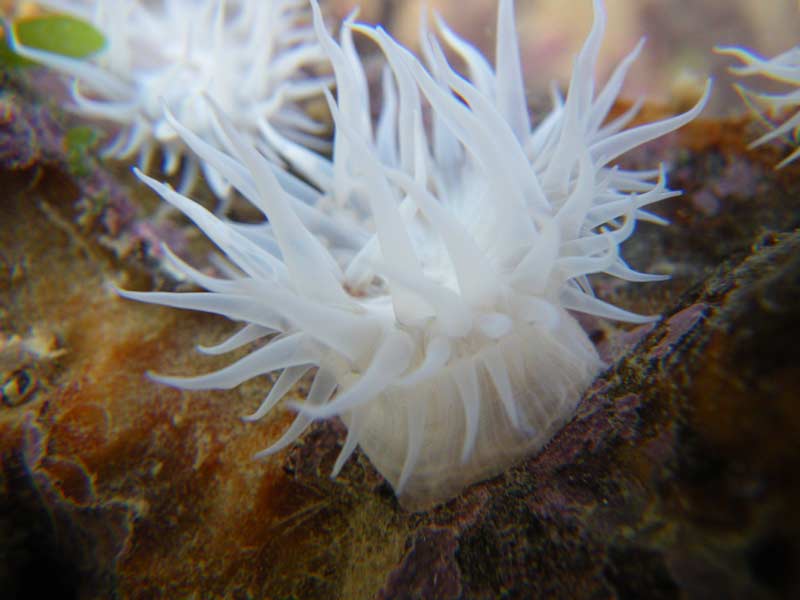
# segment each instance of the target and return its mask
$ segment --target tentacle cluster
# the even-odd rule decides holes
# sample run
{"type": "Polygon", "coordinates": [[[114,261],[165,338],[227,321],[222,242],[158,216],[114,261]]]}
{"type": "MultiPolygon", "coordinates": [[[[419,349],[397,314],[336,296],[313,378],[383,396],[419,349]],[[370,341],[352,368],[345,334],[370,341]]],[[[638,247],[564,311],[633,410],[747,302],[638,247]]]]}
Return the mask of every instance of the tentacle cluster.
{"type": "Polygon", "coordinates": [[[632,270],[619,255],[619,246],[633,233],[637,219],[662,222],[645,208],[676,193],[666,188],[664,167],[649,171],[627,171],[612,164],[622,153],[684,125],[703,109],[709,90],[691,111],[676,117],[627,129],[639,106],[614,119],[607,118],[641,43],[623,60],[602,89],[595,91],[594,70],[606,21],[601,0],[594,0],[595,23],[577,59],[567,97],[554,96],[554,109],[533,127],[528,115],[515,32],[513,1],[500,0],[495,66],[437,19],[438,38],[422,24],[423,63],[381,29],[345,20],[338,42],[326,31],[317,3],[312,0],[315,32],[335,74],[337,97],[326,92],[336,126],[332,159],[325,158],[267,126],[264,131],[271,146],[307,183],[290,175],[259,152],[217,108],[215,112],[223,152],[173,115],[165,117],[193,151],[262,211],[268,223],[245,226],[220,219],[170,187],[140,173],[141,179],[201,228],[226,256],[225,277],[209,277],[166,251],[174,267],[207,291],[193,293],[119,292],[126,297],[159,304],[220,314],[246,324],[233,338],[200,351],[217,354],[262,341],[250,354],[220,371],[196,377],[153,376],[159,381],[186,389],[231,388],[256,375],[283,370],[252,419],[263,417],[309,370],[317,370],[306,401],[293,405],[298,417],[281,439],[259,454],[272,454],[294,441],[312,420],[340,416],[349,428],[335,474],[359,444],[407,504],[415,507],[448,498],[470,483],[496,473],[517,458],[542,446],[569,419],[579,398],[601,366],[596,350],[570,311],[631,322],[651,320],[595,298],[587,277],[598,272],[640,283],[664,278],[632,270]],[[380,117],[372,124],[367,79],[353,40],[355,32],[374,41],[385,56],[380,117]],[[465,61],[467,78],[449,64],[439,38],[465,61]]]}
{"type": "MultiPolygon", "coordinates": [[[[715,49],[718,53],[728,55],[738,59],[742,64],[730,70],[743,77],[760,76],[788,85],[790,91],[781,93],[758,93],[737,83],[735,87],[753,113],[770,128],[768,132],[754,141],[750,147],[756,147],[775,139],[784,138],[796,145],[800,135],[800,47],[793,48],[770,59],[766,59],[740,47],[722,47],[715,49]]],[[[799,146],[777,165],[779,169],[800,157],[799,146]]]]}
{"type": "Polygon", "coordinates": [[[261,129],[268,123],[307,145],[324,147],[317,137],[327,127],[308,118],[295,102],[320,94],[331,83],[325,74],[311,74],[308,68],[323,65],[323,58],[310,27],[307,3],[294,0],[43,0],[38,4],[92,23],[106,37],[106,48],[88,60],[76,59],[25,46],[15,39],[11,39],[17,53],[72,77],[72,97],[78,110],[88,116],[114,121],[123,127],[104,153],[119,160],[138,156],[140,169],[147,170],[157,147],[163,151],[162,171],[169,176],[177,172],[185,159],[181,190],[190,191],[201,168],[212,190],[221,198],[227,198],[231,187],[210,164],[196,161],[164,117],[164,106],[207,142],[217,144],[204,94],[214,99],[253,143],[261,143],[261,129]]]}

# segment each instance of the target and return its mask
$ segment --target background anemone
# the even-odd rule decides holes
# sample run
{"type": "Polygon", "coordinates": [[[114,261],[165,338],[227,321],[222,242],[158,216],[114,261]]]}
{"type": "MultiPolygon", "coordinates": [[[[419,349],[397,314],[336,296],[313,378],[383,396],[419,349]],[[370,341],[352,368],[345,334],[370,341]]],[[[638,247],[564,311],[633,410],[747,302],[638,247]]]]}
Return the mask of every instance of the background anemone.
{"type": "Polygon", "coordinates": [[[9,31],[14,52],[72,77],[72,97],[79,111],[89,117],[110,120],[123,127],[104,153],[120,160],[138,155],[139,167],[146,171],[157,147],[163,151],[162,171],[169,175],[176,173],[185,159],[181,189],[189,192],[201,167],[212,190],[221,198],[227,198],[231,187],[210,164],[197,162],[164,118],[163,104],[204,140],[217,144],[208,108],[201,95],[206,94],[218,103],[252,144],[259,144],[260,130],[268,121],[303,144],[321,147],[316,136],[327,128],[307,117],[295,102],[317,95],[329,84],[328,77],[308,73],[308,68],[320,65],[322,57],[309,26],[307,4],[293,0],[160,0],[154,3],[141,0],[43,0],[38,4],[92,23],[106,38],[106,48],[84,61],[22,45],[9,31]]]}
{"type": "Polygon", "coordinates": [[[153,376],[159,381],[186,389],[231,388],[256,375],[284,369],[259,409],[247,419],[262,418],[310,369],[317,368],[306,402],[293,406],[299,414],[281,439],[258,455],[266,456],[291,444],[312,420],[340,416],[349,431],[333,470],[335,475],[359,444],[407,507],[418,508],[448,499],[468,484],[495,474],[517,459],[540,448],[569,419],[580,396],[602,366],[593,345],[571,311],[636,323],[650,320],[595,298],[587,277],[598,272],[640,283],[664,278],[634,271],[619,256],[619,247],[633,232],[637,219],[662,222],[644,207],[676,194],[666,188],[664,170],[628,171],[611,164],[622,153],[684,125],[703,109],[710,88],[693,109],[677,117],[627,129],[639,106],[609,121],[608,116],[641,43],[625,58],[597,94],[593,74],[606,22],[601,0],[594,1],[595,23],[577,59],[566,99],[554,94],[554,109],[532,128],[528,114],[515,33],[513,1],[500,0],[495,68],[469,44],[437,21],[440,37],[465,61],[469,80],[452,69],[437,39],[422,26],[423,51],[428,69],[381,29],[345,22],[338,44],[325,30],[317,3],[313,2],[315,32],[335,71],[337,98],[328,97],[336,128],[331,161],[266,127],[269,141],[286,161],[315,186],[311,187],[270,162],[219,113],[219,129],[227,152],[221,152],[172,116],[166,117],[193,150],[263,212],[269,224],[241,226],[218,218],[168,186],[140,173],[140,177],[167,201],[183,212],[214,241],[230,262],[223,279],[207,276],[168,252],[173,266],[208,291],[195,293],[120,292],[123,296],[148,302],[216,313],[247,324],[231,338],[203,352],[220,353],[266,339],[247,356],[220,371],[195,377],[153,376]],[[373,128],[367,80],[352,38],[354,30],[372,39],[386,56],[381,114],[373,128]]]}
{"type": "MultiPolygon", "coordinates": [[[[778,138],[786,138],[796,145],[800,131],[800,57],[800,47],[793,48],[770,59],[763,58],[746,49],[732,46],[715,48],[718,53],[735,57],[741,61],[742,65],[730,68],[738,76],[761,76],[789,86],[791,91],[780,93],[764,93],[756,92],[739,84],[735,86],[740,95],[758,118],[772,130],[752,142],[751,147],[756,147],[778,138]]],[[[800,148],[797,148],[776,166],[780,168],[800,157],[800,148]]]]}

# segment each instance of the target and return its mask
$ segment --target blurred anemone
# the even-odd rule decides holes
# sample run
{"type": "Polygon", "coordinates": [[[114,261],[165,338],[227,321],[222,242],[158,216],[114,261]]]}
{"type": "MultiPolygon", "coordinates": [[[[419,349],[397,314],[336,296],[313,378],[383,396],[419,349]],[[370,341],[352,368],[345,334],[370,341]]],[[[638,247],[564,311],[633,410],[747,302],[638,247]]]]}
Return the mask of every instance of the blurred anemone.
{"type": "Polygon", "coordinates": [[[94,25],[106,38],[106,48],[87,59],[73,58],[23,45],[9,30],[13,51],[72,78],[72,97],[78,110],[87,116],[119,123],[121,129],[104,154],[122,160],[138,155],[139,168],[146,171],[157,148],[163,151],[162,171],[170,176],[183,167],[181,190],[190,192],[201,168],[215,195],[226,200],[231,186],[212,165],[196,161],[164,117],[164,106],[207,142],[218,143],[204,94],[214,100],[252,144],[260,144],[261,131],[268,123],[307,146],[323,149],[326,144],[317,136],[327,130],[326,125],[311,120],[298,105],[299,101],[318,95],[330,84],[329,77],[310,71],[326,65],[310,25],[307,3],[293,0],[41,0],[43,6],[81,19],[94,25]]]}

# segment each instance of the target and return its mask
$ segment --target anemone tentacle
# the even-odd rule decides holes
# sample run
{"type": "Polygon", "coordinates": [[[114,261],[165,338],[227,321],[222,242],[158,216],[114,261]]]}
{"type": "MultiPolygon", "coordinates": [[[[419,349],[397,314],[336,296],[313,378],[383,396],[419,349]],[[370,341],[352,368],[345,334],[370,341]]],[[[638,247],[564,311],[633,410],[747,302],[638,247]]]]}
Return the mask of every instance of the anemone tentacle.
{"type": "MultiPolygon", "coordinates": [[[[761,122],[772,129],[751,143],[751,147],[755,148],[775,139],[784,138],[796,145],[800,132],[800,47],[793,48],[770,59],[764,58],[746,49],[732,46],[727,46],[714,49],[721,54],[731,56],[739,60],[741,64],[730,69],[735,74],[743,77],[756,76],[774,80],[790,87],[789,91],[778,93],[763,93],[754,91],[738,83],[735,87],[747,105],[761,122]]],[[[776,169],[785,166],[800,157],[800,148],[795,148],[789,155],[777,164],[776,169]]]]}

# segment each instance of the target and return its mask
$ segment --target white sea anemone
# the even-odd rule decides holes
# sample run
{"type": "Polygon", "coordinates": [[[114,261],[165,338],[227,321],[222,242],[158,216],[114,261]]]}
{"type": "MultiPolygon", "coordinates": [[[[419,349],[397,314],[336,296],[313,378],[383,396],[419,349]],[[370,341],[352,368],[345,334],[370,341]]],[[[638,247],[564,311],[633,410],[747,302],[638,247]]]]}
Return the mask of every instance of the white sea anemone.
{"type": "MultiPolygon", "coordinates": [[[[777,138],[786,138],[795,144],[800,136],[800,47],[793,48],[770,59],[763,58],[746,49],[738,47],[722,47],[715,49],[718,53],[735,57],[741,61],[742,65],[730,69],[739,76],[759,76],[774,80],[790,87],[790,91],[782,93],[759,93],[737,84],[736,87],[742,97],[757,117],[771,128],[769,132],[754,141],[750,147],[756,147],[777,138]]],[[[780,168],[800,157],[800,146],[792,152],[776,166],[780,168]]]]}
{"type": "Polygon", "coordinates": [[[621,64],[596,96],[593,72],[605,26],[603,2],[595,0],[595,24],[576,61],[569,92],[534,129],[530,125],[519,62],[512,0],[500,0],[496,65],[494,70],[478,51],[439,22],[440,35],[468,65],[469,81],[451,69],[438,42],[423,26],[422,41],[428,68],[379,28],[345,22],[338,45],[326,32],[314,0],[315,29],[336,73],[337,101],[328,96],[336,127],[332,162],[271,132],[270,139],[286,160],[318,188],[312,189],[268,162],[221,117],[228,155],[218,151],[175,121],[186,142],[263,212],[270,224],[247,226],[223,221],[165,185],[140,174],[144,181],[197,224],[234,264],[222,279],[209,277],[169,254],[174,266],[208,292],[193,293],[121,292],[126,298],[220,314],[247,324],[230,339],[203,352],[222,353],[259,340],[267,340],[246,357],[217,372],[195,377],[154,376],[158,381],[186,389],[231,388],[256,375],[284,369],[251,420],[264,416],[307,371],[318,368],[306,401],[292,406],[299,414],[283,437],[258,455],[265,456],[291,445],[312,420],[340,416],[349,432],[334,468],[334,476],[359,444],[405,505],[418,508],[448,499],[469,484],[498,473],[514,461],[542,447],[570,417],[582,393],[602,367],[596,349],[570,311],[638,323],[651,320],[606,303],[594,296],[586,276],[602,272],[636,283],[665,278],[632,271],[618,254],[619,245],[632,234],[637,218],[660,222],[643,207],[678,193],[666,189],[663,169],[641,172],[609,166],[621,153],[684,125],[701,111],[709,92],[687,114],[625,130],[637,108],[607,123],[607,117],[641,44],[621,64]],[[354,30],[374,40],[386,56],[381,115],[373,129],[366,78],[352,40],[354,30]]]}
{"type": "Polygon", "coordinates": [[[39,4],[93,24],[107,38],[104,50],[84,61],[24,46],[11,35],[14,51],[73,78],[72,95],[78,110],[90,117],[111,120],[123,128],[106,150],[106,155],[123,160],[138,155],[139,167],[146,171],[157,146],[163,150],[163,173],[175,174],[186,157],[181,189],[189,192],[201,167],[212,189],[221,198],[227,198],[229,185],[210,164],[200,164],[185,152],[185,145],[164,118],[163,104],[205,141],[217,143],[203,94],[212,98],[234,122],[239,131],[255,144],[260,137],[260,131],[267,122],[309,145],[325,127],[308,118],[295,102],[319,94],[329,83],[327,77],[312,77],[304,69],[322,64],[323,56],[315,42],[306,1],[290,0],[41,0],[39,4]]]}

